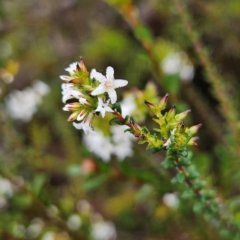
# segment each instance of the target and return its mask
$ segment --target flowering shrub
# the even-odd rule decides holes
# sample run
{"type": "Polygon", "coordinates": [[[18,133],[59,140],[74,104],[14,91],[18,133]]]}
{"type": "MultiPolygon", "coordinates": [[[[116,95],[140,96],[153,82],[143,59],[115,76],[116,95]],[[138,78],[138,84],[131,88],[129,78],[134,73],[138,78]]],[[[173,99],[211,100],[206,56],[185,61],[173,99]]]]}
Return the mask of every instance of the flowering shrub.
{"type": "MultiPolygon", "coordinates": [[[[173,183],[186,183],[186,189],[183,194],[183,198],[195,198],[195,203],[194,208],[196,212],[202,212],[209,216],[210,220],[214,219],[217,227],[223,228],[230,235],[239,230],[239,226],[232,219],[230,223],[224,216],[225,214],[222,207],[222,203],[215,199],[215,193],[211,190],[203,190],[205,182],[199,179],[199,173],[192,164],[189,155],[188,145],[197,145],[196,141],[198,137],[193,137],[202,125],[200,124],[190,127],[186,127],[183,121],[191,110],[187,110],[181,113],[176,113],[176,106],[173,106],[169,111],[165,111],[169,95],[167,94],[156,104],[150,102],[146,100],[144,102],[150,109],[154,115],[153,121],[159,126],[153,129],[156,133],[151,133],[147,127],[138,125],[130,115],[123,116],[120,104],[116,103],[117,97],[115,88],[127,85],[127,80],[114,80],[112,67],[107,67],[106,77],[96,71],[95,69],[91,71],[90,78],[82,58],[79,63],[75,63],[75,70],[72,64],[66,70],[70,72],[70,76],[60,76],[61,79],[66,82],[62,84],[68,91],[63,91],[63,98],[68,100],[74,98],[74,101],[78,100],[78,102],[68,103],[62,110],[73,111],[68,120],[72,121],[76,120],[81,122],[72,124],[78,129],[82,129],[87,134],[93,134],[93,138],[88,141],[89,149],[96,153],[100,152],[100,156],[103,160],[108,161],[110,157],[111,151],[114,148],[109,140],[104,138],[101,134],[94,135],[94,129],[92,125],[93,116],[101,114],[103,119],[107,111],[115,116],[109,122],[110,126],[114,123],[121,126],[127,126],[122,131],[130,133],[137,138],[139,144],[147,143],[147,149],[154,153],[162,150],[166,150],[166,157],[162,164],[163,168],[175,168],[178,172],[171,181],[173,183]],[[95,150],[99,142],[102,151],[95,150]],[[96,85],[96,79],[101,83],[96,85]],[[96,95],[100,95],[97,102],[96,95]]],[[[122,151],[125,151],[124,138],[119,137],[119,134],[114,135],[123,145],[122,151]]]]}

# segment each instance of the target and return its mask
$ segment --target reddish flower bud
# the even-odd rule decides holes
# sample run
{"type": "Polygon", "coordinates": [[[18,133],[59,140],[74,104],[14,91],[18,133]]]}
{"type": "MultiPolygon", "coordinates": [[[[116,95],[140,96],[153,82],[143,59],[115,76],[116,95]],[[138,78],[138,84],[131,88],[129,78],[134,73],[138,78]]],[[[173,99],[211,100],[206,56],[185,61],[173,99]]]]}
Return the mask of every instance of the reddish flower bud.
{"type": "Polygon", "coordinates": [[[87,72],[87,69],[85,65],[82,57],[80,57],[79,65],[80,69],[84,72],[87,72]]]}
{"type": "Polygon", "coordinates": [[[159,108],[163,110],[166,106],[169,96],[169,94],[167,94],[160,100],[159,104],[159,108]]]}
{"type": "Polygon", "coordinates": [[[144,102],[148,107],[153,108],[154,108],[154,104],[146,100],[144,102]]]}

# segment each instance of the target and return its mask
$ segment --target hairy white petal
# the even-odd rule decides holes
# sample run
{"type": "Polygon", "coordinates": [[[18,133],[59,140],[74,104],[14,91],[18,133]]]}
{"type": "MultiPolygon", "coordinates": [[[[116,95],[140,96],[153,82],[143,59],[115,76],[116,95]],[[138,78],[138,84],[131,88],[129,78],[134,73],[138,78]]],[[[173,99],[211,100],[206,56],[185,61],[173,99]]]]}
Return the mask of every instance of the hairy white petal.
{"type": "Polygon", "coordinates": [[[114,80],[114,69],[113,68],[109,66],[108,68],[107,66],[106,73],[106,78],[109,79],[114,80]]]}
{"type": "Polygon", "coordinates": [[[100,84],[97,88],[93,90],[94,91],[90,94],[94,96],[102,94],[105,92],[106,92],[106,91],[103,85],[100,84]]]}
{"type": "Polygon", "coordinates": [[[94,71],[91,73],[91,77],[102,83],[102,81],[103,83],[106,79],[107,78],[100,73],[96,71],[94,71]]]}
{"type": "Polygon", "coordinates": [[[117,99],[117,95],[115,90],[113,89],[111,90],[109,90],[108,93],[110,99],[112,104],[114,104],[115,103],[117,99]]]}
{"type": "Polygon", "coordinates": [[[128,83],[128,81],[126,80],[118,79],[114,81],[114,88],[117,88],[126,86],[128,83]]]}

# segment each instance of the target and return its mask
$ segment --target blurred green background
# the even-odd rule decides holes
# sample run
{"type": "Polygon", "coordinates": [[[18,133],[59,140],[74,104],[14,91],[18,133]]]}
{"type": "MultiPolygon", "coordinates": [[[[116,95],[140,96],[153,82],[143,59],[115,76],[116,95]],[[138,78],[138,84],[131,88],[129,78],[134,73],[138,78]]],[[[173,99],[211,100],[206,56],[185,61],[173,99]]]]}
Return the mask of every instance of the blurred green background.
{"type": "MultiPolygon", "coordinates": [[[[180,240],[220,239],[217,230],[206,222],[203,217],[192,211],[193,200],[180,199],[184,186],[170,184],[170,178],[175,173],[162,169],[161,162],[164,158],[164,152],[152,155],[145,150],[145,146],[133,144],[134,154],[121,161],[112,155],[111,161],[107,163],[90,151],[82,141],[82,133],[67,122],[68,113],[62,111],[61,81],[58,76],[66,73],[64,69],[71,63],[77,61],[81,55],[89,71],[93,68],[104,72],[107,66],[114,67],[116,78],[127,79],[129,83],[126,89],[134,95],[137,89],[144,91],[146,84],[153,81],[155,90],[159,96],[170,94],[169,108],[175,103],[179,112],[191,108],[192,112],[186,121],[188,125],[204,124],[199,133],[198,146],[190,149],[193,153],[193,161],[205,180],[218,192],[218,198],[225,199],[227,206],[232,210],[236,220],[240,222],[240,189],[239,185],[240,177],[239,165],[240,157],[239,123],[240,35],[240,4],[239,0],[219,1],[187,1],[188,12],[191,16],[190,22],[195,30],[191,34],[193,39],[197,34],[210,55],[212,64],[223,80],[222,85],[230,98],[220,97],[213,92],[220,86],[215,86],[209,81],[204,66],[179,17],[174,1],[164,0],[137,1],[52,0],[32,1],[0,0],[0,162],[0,235],[3,240],[22,239],[35,239],[50,240],[54,239],[137,240],[173,239],[180,240]],[[231,103],[236,112],[222,108],[221,102],[227,105],[231,103]],[[176,69],[180,57],[185,63],[176,69]],[[232,126],[226,117],[226,111],[232,120],[232,126]],[[136,19],[141,21],[140,25],[133,24],[136,19]],[[180,72],[187,65],[186,72],[180,72]]],[[[140,123],[152,127],[151,118],[146,116],[143,103],[139,114],[144,116],[140,123]]]]}

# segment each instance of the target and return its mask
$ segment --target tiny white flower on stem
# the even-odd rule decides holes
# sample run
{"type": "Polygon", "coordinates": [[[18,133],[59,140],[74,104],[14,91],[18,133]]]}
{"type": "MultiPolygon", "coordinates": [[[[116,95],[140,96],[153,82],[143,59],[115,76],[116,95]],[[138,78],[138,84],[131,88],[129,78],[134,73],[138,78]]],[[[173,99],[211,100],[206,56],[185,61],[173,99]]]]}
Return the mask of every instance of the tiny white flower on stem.
{"type": "Polygon", "coordinates": [[[100,112],[103,118],[104,118],[106,112],[115,112],[108,106],[110,99],[106,102],[105,102],[100,98],[98,98],[98,106],[96,110],[94,111],[96,112],[100,112]]]}
{"type": "MultiPolygon", "coordinates": [[[[83,129],[84,133],[86,134],[93,133],[94,131],[92,126],[91,125],[92,115],[94,114],[90,113],[87,118],[82,121],[83,122],[77,123],[73,122],[73,126],[77,129],[83,129]]],[[[85,114],[84,117],[86,116],[85,114]]]]}
{"type": "Polygon", "coordinates": [[[115,81],[114,76],[114,69],[111,67],[107,67],[106,72],[106,77],[104,76],[100,73],[95,70],[94,69],[91,73],[91,78],[95,78],[96,80],[100,82],[100,84],[97,88],[92,91],[91,95],[95,96],[98,95],[102,94],[106,92],[108,93],[110,99],[112,104],[114,104],[117,100],[117,95],[115,89],[116,88],[118,88],[126,86],[128,83],[128,81],[127,80],[117,79],[115,81]]]}
{"type": "Polygon", "coordinates": [[[67,103],[65,102],[70,99],[75,98],[79,99],[79,101],[82,105],[84,103],[80,102],[80,100],[81,99],[83,95],[79,90],[75,89],[73,84],[64,83],[63,85],[62,83],[62,99],[63,103],[67,103]]]}
{"type": "Polygon", "coordinates": [[[69,72],[70,75],[75,73],[73,72],[76,71],[78,62],[73,62],[75,63],[71,63],[68,68],[65,68],[65,70],[69,72]]]}
{"type": "Polygon", "coordinates": [[[163,145],[163,146],[167,146],[166,147],[170,145],[171,143],[171,139],[169,138],[163,145]]]}

